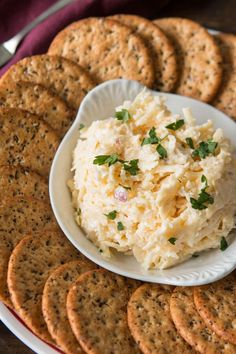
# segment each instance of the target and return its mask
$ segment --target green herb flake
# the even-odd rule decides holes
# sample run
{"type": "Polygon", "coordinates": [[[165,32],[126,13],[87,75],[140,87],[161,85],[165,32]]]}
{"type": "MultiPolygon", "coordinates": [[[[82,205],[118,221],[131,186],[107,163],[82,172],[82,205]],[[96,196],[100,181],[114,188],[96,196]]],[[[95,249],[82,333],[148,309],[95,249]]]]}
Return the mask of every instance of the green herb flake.
{"type": "Polygon", "coordinates": [[[149,137],[143,139],[141,145],[141,146],[149,144],[158,144],[160,140],[156,135],[156,131],[155,127],[152,127],[149,132],[149,137]]]}
{"type": "Polygon", "coordinates": [[[189,138],[186,138],[186,142],[191,149],[194,149],[194,146],[193,141],[191,137],[187,137],[189,138]]]}
{"type": "Polygon", "coordinates": [[[113,220],[115,219],[117,215],[117,211],[115,210],[111,211],[110,213],[106,214],[104,214],[108,219],[113,220]]]}
{"type": "Polygon", "coordinates": [[[119,120],[125,122],[127,122],[131,117],[131,116],[128,110],[126,109],[122,109],[122,110],[115,113],[115,117],[119,120]]]}
{"type": "Polygon", "coordinates": [[[175,245],[175,242],[178,240],[174,237],[172,237],[167,240],[173,245],[175,245]]]}
{"type": "Polygon", "coordinates": [[[120,231],[124,230],[125,228],[122,222],[118,221],[120,222],[117,222],[117,230],[120,231]]]}
{"type": "Polygon", "coordinates": [[[192,198],[190,198],[190,201],[193,209],[202,210],[207,208],[207,205],[205,205],[206,203],[211,204],[215,203],[214,202],[214,199],[210,194],[206,192],[207,187],[208,189],[208,184],[207,179],[203,174],[201,177],[201,182],[204,183],[204,187],[201,190],[199,194],[198,199],[192,198]]]}
{"type": "Polygon", "coordinates": [[[137,173],[139,170],[138,164],[139,160],[137,159],[135,159],[128,162],[125,162],[124,165],[124,170],[128,172],[133,176],[137,175],[137,173]]]}
{"type": "Polygon", "coordinates": [[[80,130],[84,128],[86,126],[82,123],[81,122],[78,129],[80,130]]]}
{"type": "Polygon", "coordinates": [[[160,156],[161,159],[167,158],[167,150],[160,144],[158,144],[156,148],[156,150],[160,156]]]}
{"type": "Polygon", "coordinates": [[[199,147],[192,152],[192,156],[194,160],[197,157],[201,158],[199,159],[204,159],[211,154],[214,154],[216,147],[217,149],[218,143],[211,140],[206,141],[208,142],[201,141],[203,142],[200,142],[199,147]]]}
{"type": "Polygon", "coordinates": [[[183,119],[179,119],[181,120],[177,120],[177,121],[170,124],[166,126],[167,129],[175,131],[181,128],[185,123],[183,119]]]}
{"type": "Polygon", "coordinates": [[[120,160],[118,155],[117,154],[113,154],[111,155],[100,155],[96,156],[93,162],[93,164],[101,165],[108,164],[108,166],[112,166],[110,165],[114,164],[119,161],[121,162],[121,160],[120,160]]]}
{"type": "Polygon", "coordinates": [[[225,251],[228,247],[228,244],[225,237],[222,237],[220,243],[220,249],[221,251],[225,251]]]}

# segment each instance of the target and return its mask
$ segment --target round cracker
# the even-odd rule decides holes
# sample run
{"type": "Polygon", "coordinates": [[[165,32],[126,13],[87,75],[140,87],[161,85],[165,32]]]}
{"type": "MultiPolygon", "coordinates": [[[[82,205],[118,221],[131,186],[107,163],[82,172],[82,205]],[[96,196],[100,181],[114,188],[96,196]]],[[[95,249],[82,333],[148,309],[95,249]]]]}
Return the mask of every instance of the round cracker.
{"type": "Polygon", "coordinates": [[[221,50],[222,55],[223,59],[223,72],[222,83],[216,97],[215,98],[212,103],[215,107],[221,110],[232,118],[236,119],[236,35],[230,34],[223,34],[223,33],[215,36],[217,44],[218,44],[221,50]]]}
{"type": "Polygon", "coordinates": [[[181,287],[177,287],[174,291],[171,298],[170,303],[170,310],[172,318],[177,329],[182,337],[195,349],[201,353],[208,354],[234,354],[236,351],[236,347],[231,344],[224,341],[220,338],[212,331],[205,324],[201,317],[198,313],[194,303],[193,294],[193,288],[181,287]]]}
{"type": "Polygon", "coordinates": [[[235,277],[233,274],[217,282],[210,284],[194,288],[194,299],[197,310],[208,327],[212,329],[217,335],[221,337],[226,341],[230,342],[236,345],[236,282],[235,277]]]}
{"type": "Polygon", "coordinates": [[[70,59],[83,67],[94,77],[97,82],[102,82],[108,80],[122,78],[130,79],[139,81],[145,85],[151,87],[154,81],[154,70],[149,51],[140,37],[132,33],[128,27],[110,19],[94,18],[87,18],[74,23],[68,26],[55,37],[48,50],[48,54],[53,55],[58,55],[70,59]]]}
{"type": "Polygon", "coordinates": [[[86,353],[94,354],[126,353],[141,353],[133,340],[128,328],[127,319],[127,305],[130,295],[138,287],[139,282],[116,275],[105,270],[95,270],[86,273],[81,276],[71,288],[68,294],[67,301],[67,312],[71,327],[77,339],[86,353]]]}
{"type": "Polygon", "coordinates": [[[34,233],[43,229],[57,228],[57,224],[50,205],[39,200],[27,197],[13,197],[13,198],[2,200],[0,208],[0,223],[1,227],[0,232],[0,300],[4,302],[7,306],[12,306],[7,286],[7,275],[8,263],[12,250],[25,235],[32,232],[34,233]]]}
{"type": "Polygon", "coordinates": [[[221,83],[222,73],[222,59],[220,51],[213,37],[200,25],[192,20],[179,18],[166,18],[154,20],[154,23],[163,30],[163,31],[172,41],[175,47],[177,56],[179,73],[179,83],[178,81],[176,92],[181,95],[188,96],[201,100],[205,102],[209,102],[213,99],[217,92],[221,83]]]}
{"type": "Polygon", "coordinates": [[[42,117],[45,122],[51,126],[60,137],[63,137],[70,126],[75,117],[75,111],[68,106],[66,104],[62,99],[46,88],[40,85],[29,82],[20,81],[16,83],[12,82],[0,85],[0,107],[10,107],[25,110],[31,113],[42,117]]]}
{"type": "Polygon", "coordinates": [[[0,125],[1,129],[0,140],[0,165],[14,165],[18,166],[20,164],[23,166],[31,169],[43,176],[47,177],[49,173],[52,161],[58,146],[59,146],[59,139],[55,132],[42,120],[38,117],[20,109],[4,108],[0,108],[0,125]]]}
{"type": "Polygon", "coordinates": [[[60,348],[66,353],[80,354],[84,352],[76,339],[71,329],[66,310],[66,300],[69,289],[79,276],[88,271],[89,271],[98,267],[96,265],[88,260],[73,261],[58,267],[47,280],[44,288],[42,300],[42,311],[50,334],[60,348]]]}
{"type": "Polygon", "coordinates": [[[42,200],[42,201],[49,202],[48,185],[45,178],[27,168],[25,168],[19,165],[17,166],[11,166],[0,166],[0,194],[2,198],[6,197],[11,198],[18,196],[26,196],[31,197],[42,200]]]}
{"type": "Polygon", "coordinates": [[[162,353],[166,352],[169,353],[193,353],[192,349],[183,339],[178,333],[172,321],[169,307],[169,303],[172,291],[169,289],[157,284],[144,284],[137,289],[132,295],[128,304],[128,324],[131,332],[143,353],[147,354],[154,353],[162,353]]]}
{"type": "Polygon", "coordinates": [[[174,47],[170,41],[167,37],[157,26],[147,19],[139,16],[133,15],[118,14],[110,17],[109,18],[116,20],[132,29],[133,33],[137,33],[144,41],[146,45],[149,49],[152,57],[155,73],[155,77],[154,88],[160,91],[169,92],[173,90],[178,79],[177,64],[175,55],[175,51],[174,47]]]}
{"type": "Polygon", "coordinates": [[[38,235],[26,236],[14,249],[11,255],[9,262],[7,281],[13,305],[19,315],[28,327],[37,335],[42,339],[49,342],[53,341],[47,329],[47,326],[42,313],[42,299],[43,289],[47,279],[53,270],[57,268],[58,266],[73,260],[80,259],[82,256],[70,243],[64,235],[59,231],[41,231],[38,235]]]}
{"type": "Polygon", "coordinates": [[[7,84],[11,82],[23,81],[36,83],[48,88],[65,101],[72,107],[77,110],[83,98],[95,85],[95,84],[91,77],[84,69],[67,59],[57,56],[51,56],[44,54],[25,58],[10,67],[0,80],[0,84],[7,84]]]}

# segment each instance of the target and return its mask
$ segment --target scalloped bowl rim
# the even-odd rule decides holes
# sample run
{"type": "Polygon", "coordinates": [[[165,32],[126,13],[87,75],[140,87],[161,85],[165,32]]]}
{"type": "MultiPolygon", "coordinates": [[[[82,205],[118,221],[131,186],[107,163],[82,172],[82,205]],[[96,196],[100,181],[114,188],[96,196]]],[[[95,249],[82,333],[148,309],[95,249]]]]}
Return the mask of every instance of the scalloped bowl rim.
{"type": "MultiPolygon", "coordinates": [[[[104,82],[97,86],[87,94],[81,105],[75,120],[73,124],[62,141],[57,151],[52,164],[49,181],[49,189],[51,204],[56,218],[61,229],[76,248],[88,258],[100,266],[118,274],[132,278],[150,282],[177,285],[194,286],[209,283],[217,280],[227,275],[236,268],[236,238],[234,237],[232,242],[228,248],[223,252],[216,250],[211,250],[203,253],[197,258],[188,260],[171,268],[164,270],[155,270],[147,271],[143,270],[133,256],[126,256],[119,253],[108,260],[103,258],[96,247],[86,237],[74,220],[70,194],[65,182],[73,176],[70,171],[72,159],[72,152],[79,135],[79,124],[83,122],[90,124],[94,118],[99,119],[107,118],[110,114],[105,112],[114,111],[115,106],[122,103],[124,99],[130,99],[134,98],[136,94],[142,90],[143,86],[135,81],[121,79],[104,82]],[[97,109],[97,116],[93,113],[97,109]],[[119,103],[114,104],[114,100],[119,103]]],[[[192,109],[197,121],[202,123],[208,119],[212,119],[216,127],[222,127],[226,136],[230,139],[236,149],[236,125],[228,116],[211,106],[191,98],[186,97],[173,94],[156,92],[149,90],[155,94],[163,95],[167,97],[167,105],[172,107],[172,113],[183,113],[179,109],[188,106],[192,109]],[[174,112],[172,106],[177,107],[174,112]],[[205,119],[202,115],[206,115],[205,119]]]]}

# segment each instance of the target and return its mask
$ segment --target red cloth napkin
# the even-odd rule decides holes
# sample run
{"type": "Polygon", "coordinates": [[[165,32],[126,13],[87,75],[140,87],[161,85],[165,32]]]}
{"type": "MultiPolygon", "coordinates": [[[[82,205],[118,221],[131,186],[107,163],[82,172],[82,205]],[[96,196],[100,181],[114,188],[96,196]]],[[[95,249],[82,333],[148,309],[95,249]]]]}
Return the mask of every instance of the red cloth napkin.
{"type": "MultiPolygon", "coordinates": [[[[5,72],[10,65],[25,57],[46,52],[49,45],[56,34],[70,23],[79,19],[91,16],[105,16],[117,13],[129,13],[138,14],[145,17],[152,18],[156,17],[159,9],[163,7],[168,1],[168,0],[82,0],[74,0],[71,4],[60,10],[51,16],[31,31],[23,40],[19,46],[13,59],[0,69],[0,76],[5,72]]],[[[0,0],[0,44],[13,36],[28,23],[31,21],[55,2],[55,0],[0,0]]]]}

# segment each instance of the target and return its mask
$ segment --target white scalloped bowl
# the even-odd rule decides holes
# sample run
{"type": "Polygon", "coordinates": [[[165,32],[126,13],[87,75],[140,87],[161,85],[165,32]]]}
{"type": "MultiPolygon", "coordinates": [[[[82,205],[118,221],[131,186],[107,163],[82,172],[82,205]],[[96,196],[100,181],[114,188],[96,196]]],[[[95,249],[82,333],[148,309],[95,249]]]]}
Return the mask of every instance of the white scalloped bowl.
{"type": "MultiPolygon", "coordinates": [[[[67,186],[68,179],[72,178],[71,168],[72,164],[72,154],[79,136],[79,125],[81,122],[88,126],[95,120],[108,118],[114,114],[116,106],[120,105],[123,101],[128,99],[132,100],[143,88],[138,82],[121,79],[106,82],[96,87],[86,96],[81,105],[74,123],[64,138],[55,156],[51,169],[49,185],[51,204],[57,220],[62,230],[75,247],[79,250],[87,257],[99,265],[111,271],[127,277],[138,279],[144,281],[178,285],[193,286],[212,282],[225,276],[233,270],[236,266],[236,239],[234,236],[232,242],[228,248],[223,252],[217,249],[204,252],[197,258],[192,258],[185,262],[166,270],[159,270],[145,271],[136,260],[133,256],[126,256],[122,254],[113,255],[109,260],[104,259],[92,242],[88,240],[83,232],[76,223],[73,216],[73,210],[71,202],[71,196],[67,186]]],[[[216,128],[218,127],[223,128],[224,133],[231,141],[236,148],[236,125],[231,119],[221,112],[209,105],[193,99],[173,94],[166,94],[168,107],[175,113],[182,113],[182,107],[190,107],[198,123],[202,123],[209,119],[213,121],[216,128]]],[[[157,92],[151,91],[155,94],[162,94],[157,92]]]]}

